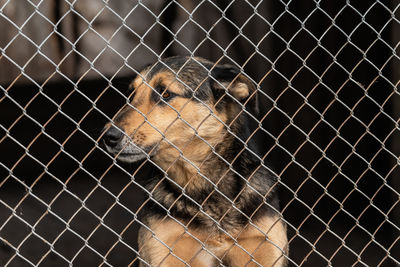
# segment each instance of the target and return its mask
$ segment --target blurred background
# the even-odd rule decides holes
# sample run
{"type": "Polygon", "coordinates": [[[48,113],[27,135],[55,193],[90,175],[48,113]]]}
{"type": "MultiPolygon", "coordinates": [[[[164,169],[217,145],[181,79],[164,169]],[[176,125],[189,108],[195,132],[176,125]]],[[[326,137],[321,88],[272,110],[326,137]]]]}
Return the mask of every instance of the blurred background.
{"type": "Polygon", "coordinates": [[[137,181],[149,175],[150,164],[131,166],[116,164],[98,145],[101,129],[126,102],[125,93],[129,83],[143,66],[169,56],[178,55],[200,56],[213,61],[221,59],[242,68],[258,85],[261,111],[258,117],[261,127],[257,132],[257,139],[266,162],[279,177],[282,214],[288,225],[290,266],[398,266],[400,261],[400,134],[399,130],[400,96],[398,89],[400,77],[400,4],[398,0],[379,1],[311,0],[235,1],[145,0],[141,1],[59,0],[0,0],[0,266],[124,266],[137,264],[137,230],[141,223],[135,216],[147,195],[137,181]]]}

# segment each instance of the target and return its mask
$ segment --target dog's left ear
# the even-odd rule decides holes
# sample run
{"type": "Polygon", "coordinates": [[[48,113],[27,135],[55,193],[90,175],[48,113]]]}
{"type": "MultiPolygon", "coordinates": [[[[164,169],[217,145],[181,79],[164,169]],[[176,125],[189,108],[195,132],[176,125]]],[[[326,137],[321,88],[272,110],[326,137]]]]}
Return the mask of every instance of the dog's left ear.
{"type": "Polygon", "coordinates": [[[231,95],[242,103],[245,103],[253,108],[255,113],[258,114],[258,104],[256,92],[257,89],[255,84],[251,80],[241,73],[239,69],[231,65],[217,65],[212,68],[211,73],[211,89],[213,90],[214,96],[218,99],[228,91],[230,95],[231,95]]]}

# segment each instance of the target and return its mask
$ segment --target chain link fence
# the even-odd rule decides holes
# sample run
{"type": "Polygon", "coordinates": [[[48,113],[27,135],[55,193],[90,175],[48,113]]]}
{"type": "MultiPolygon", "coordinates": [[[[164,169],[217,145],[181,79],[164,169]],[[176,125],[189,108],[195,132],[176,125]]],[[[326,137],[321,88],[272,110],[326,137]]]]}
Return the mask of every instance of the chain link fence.
{"type": "MultiPolygon", "coordinates": [[[[144,1],[0,0],[0,155],[0,266],[128,266],[147,265],[137,244],[139,227],[147,227],[138,214],[146,203],[155,197],[139,181],[154,174],[156,167],[149,155],[144,162],[127,164],[116,161],[102,146],[103,126],[112,121],[128,99],[127,86],[145,65],[173,55],[200,56],[215,62],[228,63],[236,67],[257,86],[259,114],[248,113],[246,105],[242,110],[254,118],[256,125],[251,135],[260,150],[258,154],[268,169],[278,177],[280,212],[279,220],[286,224],[289,250],[284,256],[290,266],[400,266],[400,126],[400,95],[398,89],[400,78],[400,3],[396,1],[277,1],[144,1]]],[[[226,265],[224,261],[215,256],[215,264],[226,265]]],[[[260,264],[250,260],[247,265],[260,264]]]]}

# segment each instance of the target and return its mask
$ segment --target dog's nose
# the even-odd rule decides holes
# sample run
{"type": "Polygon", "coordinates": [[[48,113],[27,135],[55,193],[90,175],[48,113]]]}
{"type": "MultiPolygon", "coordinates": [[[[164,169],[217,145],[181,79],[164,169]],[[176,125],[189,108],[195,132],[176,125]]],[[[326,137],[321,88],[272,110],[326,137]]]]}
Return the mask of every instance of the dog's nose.
{"type": "Polygon", "coordinates": [[[104,140],[105,144],[111,147],[115,147],[120,141],[123,137],[123,133],[121,130],[114,127],[109,128],[107,131],[104,135],[104,140]]]}

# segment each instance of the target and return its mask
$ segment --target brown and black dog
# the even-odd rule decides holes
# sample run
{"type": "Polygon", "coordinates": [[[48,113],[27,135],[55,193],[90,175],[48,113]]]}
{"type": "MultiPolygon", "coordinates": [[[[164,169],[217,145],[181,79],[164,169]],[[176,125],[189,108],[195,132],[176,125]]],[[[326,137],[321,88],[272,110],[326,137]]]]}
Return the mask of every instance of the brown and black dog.
{"type": "Polygon", "coordinates": [[[201,58],[170,57],[145,68],[131,84],[132,91],[129,102],[105,128],[104,143],[107,151],[121,161],[134,162],[149,159],[161,169],[162,173],[146,179],[144,187],[149,191],[149,200],[141,211],[143,227],[139,231],[139,251],[142,266],[278,266],[286,266],[288,245],[285,224],[280,216],[276,191],[277,179],[268,170],[254,151],[248,123],[249,116],[243,109],[244,105],[256,107],[256,86],[236,68],[230,65],[216,64],[201,58]]]}

